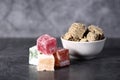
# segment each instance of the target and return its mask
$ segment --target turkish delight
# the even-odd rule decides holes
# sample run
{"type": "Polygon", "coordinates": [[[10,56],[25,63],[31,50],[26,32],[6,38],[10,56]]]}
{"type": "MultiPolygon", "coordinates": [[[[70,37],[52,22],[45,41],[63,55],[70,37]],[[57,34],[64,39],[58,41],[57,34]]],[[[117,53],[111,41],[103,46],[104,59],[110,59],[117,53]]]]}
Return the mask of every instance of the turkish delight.
{"type": "Polygon", "coordinates": [[[41,36],[37,39],[37,46],[38,50],[44,54],[53,54],[56,50],[56,44],[57,46],[56,42],[56,38],[50,36],[46,34],[41,36]]]}
{"type": "Polygon", "coordinates": [[[69,50],[68,49],[61,48],[57,49],[58,50],[54,53],[55,61],[55,66],[57,67],[61,67],[65,66],[70,65],[69,54],[69,50]]]}
{"type": "Polygon", "coordinates": [[[41,54],[39,57],[37,68],[38,71],[54,71],[54,66],[55,60],[53,55],[51,55],[41,54]]]}
{"type": "Polygon", "coordinates": [[[36,65],[38,65],[38,60],[39,58],[38,57],[41,53],[37,50],[37,46],[32,46],[34,47],[29,48],[29,64],[36,65]]]}
{"type": "Polygon", "coordinates": [[[57,45],[56,38],[50,36],[46,34],[41,36],[37,39],[36,46],[34,46],[30,48],[29,49],[29,64],[32,64],[37,66],[37,71],[54,71],[55,66],[57,67],[61,67],[65,66],[70,65],[69,54],[69,53],[68,49],[58,48],[57,49],[57,45]]]}

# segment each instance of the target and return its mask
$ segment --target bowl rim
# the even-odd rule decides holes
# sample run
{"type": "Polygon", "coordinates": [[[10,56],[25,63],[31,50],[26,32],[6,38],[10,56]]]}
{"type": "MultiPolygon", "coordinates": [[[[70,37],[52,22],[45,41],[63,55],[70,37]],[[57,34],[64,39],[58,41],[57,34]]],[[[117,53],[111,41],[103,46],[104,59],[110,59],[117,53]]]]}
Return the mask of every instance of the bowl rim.
{"type": "Polygon", "coordinates": [[[82,42],[72,41],[64,39],[61,37],[60,36],[61,40],[70,42],[75,43],[87,43],[85,44],[92,43],[101,42],[106,41],[107,38],[105,36],[104,39],[95,41],[86,42],[82,42]]]}

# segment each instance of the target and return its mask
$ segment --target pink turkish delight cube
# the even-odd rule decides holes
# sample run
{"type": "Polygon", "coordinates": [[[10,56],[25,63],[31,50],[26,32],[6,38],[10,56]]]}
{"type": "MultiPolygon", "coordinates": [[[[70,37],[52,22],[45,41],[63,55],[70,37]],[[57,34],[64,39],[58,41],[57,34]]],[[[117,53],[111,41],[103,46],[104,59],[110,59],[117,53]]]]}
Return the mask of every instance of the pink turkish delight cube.
{"type": "Polygon", "coordinates": [[[37,46],[38,50],[44,54],[53,54],[56,50],[57,47],[56,38],[52,37],[47,34],[45,34],[41,36],[37,39],[37,46]]]}

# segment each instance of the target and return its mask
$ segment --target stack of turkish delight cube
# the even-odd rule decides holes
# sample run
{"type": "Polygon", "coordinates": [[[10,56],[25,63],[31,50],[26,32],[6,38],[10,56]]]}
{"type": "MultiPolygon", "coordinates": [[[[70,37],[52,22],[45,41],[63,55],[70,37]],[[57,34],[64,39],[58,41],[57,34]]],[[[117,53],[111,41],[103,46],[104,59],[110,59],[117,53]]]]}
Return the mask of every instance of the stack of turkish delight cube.
{"type": "Polygon", "coordinates": [[[36,45],[30,48],[29,49],[29,64],[35,65],[37,66],[37,70],[40,71],[54,71],[56,67],[62,67],[70,65],[69,54],[69,50],[67,49],[61,48],[57,48],[57,42],[56,38],[49,36],[51,35],[45,34],[41,36],[37,39],[36,44],[36,45]]]}

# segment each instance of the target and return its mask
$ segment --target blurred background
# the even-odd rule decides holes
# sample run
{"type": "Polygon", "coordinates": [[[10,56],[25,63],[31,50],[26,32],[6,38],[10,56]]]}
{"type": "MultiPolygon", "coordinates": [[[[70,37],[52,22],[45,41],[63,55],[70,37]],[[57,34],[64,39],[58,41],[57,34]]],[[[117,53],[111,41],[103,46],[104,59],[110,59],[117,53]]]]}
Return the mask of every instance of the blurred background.
{"type": "Polygon", "coordinates": [[[28,37],[32,38],[37,37],[41,35],[46,33],[56,37],[59,37],[64,34],[73,22],[79,22],[89,25],[87,24],[92,24],[100,26],[104,31],[106,36],[110,38],[120,38],[120,0],[0,0],[0,36],[1,38],[6,37],[28,37]]]}

